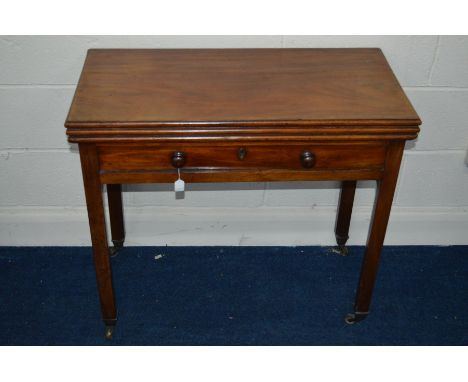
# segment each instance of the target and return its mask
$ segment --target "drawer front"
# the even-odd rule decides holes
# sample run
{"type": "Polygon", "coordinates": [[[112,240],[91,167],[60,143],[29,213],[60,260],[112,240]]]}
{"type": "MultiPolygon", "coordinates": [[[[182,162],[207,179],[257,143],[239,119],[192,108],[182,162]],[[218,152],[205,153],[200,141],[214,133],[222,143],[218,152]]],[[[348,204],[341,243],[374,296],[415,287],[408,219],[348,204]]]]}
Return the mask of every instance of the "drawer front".
{"type": "Polygon", "coordinates": [[[174,170],[178,168],[194,171],[198,170],[233,170],[237,169],[292,170],[314,171],[319,170],[344,170],[375,169],[383,168],[385,157],[386,143],[340,144],[296,144],[288,143],[284,145],[272,144],[237,144],[233,143],[221,145],[194,144],[140,145],[103,144],[99,146],[100,167],[102,171],[116,172],[121,171],[161,171],[174,170]]]}

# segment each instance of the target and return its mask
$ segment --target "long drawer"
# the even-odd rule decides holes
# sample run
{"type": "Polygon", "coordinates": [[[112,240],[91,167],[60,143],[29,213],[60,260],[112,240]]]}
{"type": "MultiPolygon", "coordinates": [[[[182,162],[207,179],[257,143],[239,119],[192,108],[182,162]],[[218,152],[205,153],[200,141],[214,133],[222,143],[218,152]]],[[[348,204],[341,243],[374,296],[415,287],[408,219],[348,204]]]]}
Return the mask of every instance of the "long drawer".
{"type": "Polygon", "coordinates": [[[384,143],[362,144],[289,144],[282,145],[238,144],[232,143],[227,145],[187,144],[157,145],[122,145],[112,144],[99,146],[100,168],[104,171],[138,171],[165,170],[178,168],[189,169],[240,169],[244,168],[263,169],[320,170],[371,169],[382,168],[384,164],[386,147],[384,143]]]}

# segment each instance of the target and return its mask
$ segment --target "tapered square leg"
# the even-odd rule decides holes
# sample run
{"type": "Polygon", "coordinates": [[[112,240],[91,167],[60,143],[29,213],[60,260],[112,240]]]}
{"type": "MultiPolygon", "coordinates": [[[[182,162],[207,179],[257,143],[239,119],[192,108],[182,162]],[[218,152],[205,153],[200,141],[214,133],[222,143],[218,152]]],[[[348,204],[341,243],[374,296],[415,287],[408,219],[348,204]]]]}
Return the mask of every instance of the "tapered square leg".
{"type": "Polygon", "coordinates": [[[404,148],[404,142],[397,141],[389,144],[386,157],[385,168],[382,179],[377,182],[377,190],[368,238],[357,291],[354,308],[354,312],[346,316],[345,321],[350,324],[364,319],[368,314],[378,269],[381,251],[383,247],[384,240],[389,219],[394,193],[396,187],[399,170],[404,148]]]}
{"type": "Polygon", "coordinates": [[[345,245],[349,237],[349,230],[353,206],[355,192],[356,186],[356,181],[343,181],[341,188],[336,220],[335,229],[335,234],[336,240],[338,247],[339,252],[343,255],[347,255],[348,251],[345,245]]]}
{"type": "MultiPolygon", "coordinates": [[[[80,144],[79,147],[84,185],[88,214],[96,275],[103,320],[107,327],[115,326],[117,317],[113,287],[111,265],[108,250],[102,190],[102,186],[99,175],[99,164],[97,150],[94,144],[80,144]]],[[[106,337],[108,337],[108,330],[106,330],[106,337]]]]}
{"type": "Polygon", "coordinates": [[[111,232],[112,240],[114,246],[110,250],[110,255],[114,257],[123,246],[125,238],[125,233],[123,212],[122,193],[122,189],[120,184],[107,184],[107,192],[109,209],[110,223],[111,232]]]}

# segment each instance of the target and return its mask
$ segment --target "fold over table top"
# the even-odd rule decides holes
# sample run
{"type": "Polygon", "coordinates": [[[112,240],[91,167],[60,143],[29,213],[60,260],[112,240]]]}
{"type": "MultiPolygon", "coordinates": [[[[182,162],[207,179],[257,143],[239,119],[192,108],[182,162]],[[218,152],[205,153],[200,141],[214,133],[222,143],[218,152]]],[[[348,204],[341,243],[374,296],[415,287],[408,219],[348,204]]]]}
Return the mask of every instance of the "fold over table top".
{"type": "Polygon", "coordinates": [[[405,139],[414,138],[421,122],[400,86],[380,49],[351,49],[111,49],[94,49],[89,51],[65,125],[71,141],[116,135],[120,137],[156,136],[162,131],[175,130],[192,134],[233,129],[238,132],[277,128],[293,129],[312,134],[325,128],[363,130],[371,128],[382,133],[406,134],[405,139]]]}

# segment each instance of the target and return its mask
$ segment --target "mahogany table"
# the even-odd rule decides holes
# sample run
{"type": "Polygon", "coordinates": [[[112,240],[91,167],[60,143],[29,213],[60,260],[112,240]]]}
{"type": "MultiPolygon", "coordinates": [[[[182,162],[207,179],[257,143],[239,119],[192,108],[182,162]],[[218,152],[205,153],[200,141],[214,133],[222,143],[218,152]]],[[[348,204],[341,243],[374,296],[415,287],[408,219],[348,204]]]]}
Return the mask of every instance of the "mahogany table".
{"type": "Polygon", "coordinates": [[[109,255],[121,248],[125,237],[120,184],[171,182],[178,180],[178,170],[184,182],[210,182],[342,180],[335,231],[338,247],[344,255],[357,180],[377,180],[377,189],[372,219],[353,312],[345,317],[347,324],[362,320],[368,313],[405,142],[417,137],[421,121],[405,95],[380,49],[182,49],[172,50],[95,49],[89,50],[65,125],[69,141],[79,144],[81,162],[100,301],[107,338],[111,338],[117,317],[109,255]],[[112,242],[114,246],[108,250],[102,189],[104,183],[107,187],[112,242]]]}

